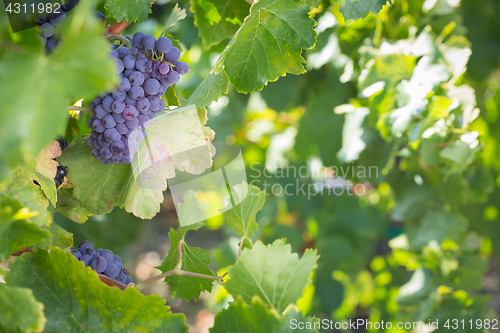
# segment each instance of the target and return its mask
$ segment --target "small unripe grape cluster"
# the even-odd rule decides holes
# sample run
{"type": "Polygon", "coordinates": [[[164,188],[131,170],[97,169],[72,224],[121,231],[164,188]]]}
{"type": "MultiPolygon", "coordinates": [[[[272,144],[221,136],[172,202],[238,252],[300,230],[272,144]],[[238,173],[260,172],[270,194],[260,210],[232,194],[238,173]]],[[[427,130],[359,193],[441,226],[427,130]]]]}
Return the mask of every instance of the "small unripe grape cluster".
{"type": "Polygon", "coordinates": [[[180,76],[189,73],[189,67],[186,63],[178,61],[180,54],[180,50],[172,45],[172,41],[166,37],[162,37],[157,40],[152,36],[147,36],[140,32],[135,34],[131,40],[132,48],[122,46],[109,52],[115,60],[120,78],[120,82],[116,89],[106,93],[96,98],[89,104],[93,113],[88,122],[88,126],[92,129],[88,142],[92,148],[92,155],[106,164],[121,162],[127,164],[132,161],[141,141],[145,138],[145,129],[156,116],[156,114],[165,111],[165,103],[161,98],[168,88],[179,81],[180,76]]]}
{"type": "Polygon", "coordinates": [[[73,249],[71,252],[73,256],[83,263],[86,267],[90,266],[92,270],[97,272],[124,284],[128,284],[133,282],[129,275],[128,271],[123,266],[120,257],[113,254],[110,250],[104,249],[100,249],[94,250],[91,242],[87,241],[84,241],[79,244],[78,250],[73,249]]]}
{"type": "MultiPolygon", "coordinates": [[[[43,44],[45,52],[49,53],[55,50],[56,47],[60,40],[60,37],[57,31],[57,27],[63,24],[68,12],[70,11],[78,4],[79,0],[68,0],[57,9],[54,5],[55,10],[48,14],[40,16],[36,19],[35,23],[40,26],[40,30],[39,37],[43,44]]],[[[106,21],[104,15],[98,11],[94,12],[95,17],[102,21],[106,21]]]]}

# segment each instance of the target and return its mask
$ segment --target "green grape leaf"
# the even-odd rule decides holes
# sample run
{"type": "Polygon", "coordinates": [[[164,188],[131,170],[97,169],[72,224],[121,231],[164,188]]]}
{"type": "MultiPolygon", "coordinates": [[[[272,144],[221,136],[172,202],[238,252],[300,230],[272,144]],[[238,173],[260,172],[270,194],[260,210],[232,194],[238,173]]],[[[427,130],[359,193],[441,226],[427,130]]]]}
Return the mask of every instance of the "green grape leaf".
{"type": "Polygon", "coordinates": [[[169,17],[162,30],[159,35],[159,37],[161,37],[172,27],[179,21],[187,17],[185,9],[180,9],[180,8],[177,2],[174,8],[173,8],[169,17]]]}
{"type": "Polygon", "coordinates": [[[46,239],[50,237],[50,233],[26,221],[26,214],[29,214],[33,212],[25,212],[20,206],[18,202],[12,201],[7,199],[3,199],[0,204],[0,261],[7,258],[13,253],[42,242],[46,239]],[[19,209],[15,215],[12,214],[18,209],[19,209]]]}
{"type": "Polygon", "coordinates": [[[471,143],[460,141],[455,141],[450,145],[442,149],[439,154],[442,158],[449,160],[455,163],[453,167],[452,166],[451,172],[460,172],[464,170],[471,164],[475,157],[477,152],[483,148],[483,144],[479,144],[472,147],[471,143]]]}
{"type": "Polygon", "coordinates": [[[296,302],[302,295],[303,290],[309,284],[312,270],[316,268],[318,258],[316,250],[307,249],[299,260],[297,253],[291,253],[291,246],[281,240],[277,240],[272,244],[265,246],[261,241],[257,241],[251,249],[244,249],[240,257],[234,266],[229,266],[228,271],[230,279],[224,284],[225,289],[234,297],[240,294],[246,302],[250,302],[253,295],[257,295],[281,314],[289,304],[296,302]]]}
{"type": "Polygon", "coordinates": [[[361,18],[364,18],[368,16],[370,12],[376,15],[382,10],[382,7],[386,4],[388,0],[337,0],[340,2],[340,6],[339,10],[343,15],[345,19],[347,24],[349,24],[361,18]]]}
{"type": "Polygon", "coordinates": [[[226,219],[229,226],[235,231],[237,235],[245,237],[252,237],[254,233],[258,228],[258,224],[256,222],[256,214],[263,208],[265,200],[265,191],[260,191],[260,189],[252,185],[246,183],[234,185],[232,193],[233,199],[236,206],[232,207],[230,200],[227,205],[232,208],[221,210],[221,211],[226,219]]]}
{"type": "Polygon", "coordinates": [[[129,176],[130,170],[130,165],[121,163],[104,165],[100,160],[94,158],[91,153],[92,149],[87,143],[88,137],[84,136],[73,143],[66,148],[58,159],[59,164],[67,166],[68,172],[66,177],[70,183],[74,185],[73,192],[73,197],[78,200],[83,208],[89,212],[98,215],[108,213],[112,210],[114,206],[118,205],[123,194],[123,187],[129,176]]]}
{"type": "Polygon", "coordinates": [[[212,138],[206,136],[196,108],[193,104],[177,109],[173,112],[163,114],[155,118],[146,130],[146,138],[142,141],[132,164],[132,170],[125,184],[124,195],[120,204],[128,212],[132,212],[137,216],[143,218],[152,218],[160,209],[160,205],[163,200],[163,192],[167,187],[166,179],[175,177],[174,167],[181,171],[193,174],[200,174],[212,165],[212,157],[209,142],[212,138]]]}
{"type": "Polygon", "coordinates": [[[201,212],[198,201],[194,195],[187,198],[183,203],[178,203],[179,226],[182,236],[183,240],[188,230],[196,230],[202,227],[205,223],[206,215],[201,212]]]}
{"type": "Polygon", "coordinates": [[[224,333],[228,332],[249,333],[259,332],[260,333],[273,333],[278,332],[282,333],[291,332],[300,332],[304,333],[309,332],[317,332],[311,328],[298,329],[296,324],[303,321],[308,322],[311,327],[313,323],[312,319],[306,320],[295,310],[290,311],[284,316],[280,316],[275,309],[270,309],[260,298],[256,296],[252,298],[248,305],[239,295],[234,302],[230,303],[229,307],[218,313],[215,317],[214,326],[210,330],[211,333],[224,333]]]}
{"type": "Polygon", "coordinates": [[[85,266],[70,254],[56,247],[49,252],[42,250],[37,250],[32,253],[21,255],[11,266],[5,278],[8,285],[32,289],[36,299],[44,304],[47,321],[45,325],[45,331],[83,332],[166,332],[186,332],[187,328],[184,324],[184,317],[180,315],[173,315],[165,305],[165,301],[156,295],[145,296],[134,288],[130,287],[123,290],[109,286],[101,282],[95,271],[85,266]]]}
{"type": "Polygon", "coordinates": [[[52,218],[50,213],[47,209],[49,206],[49,197],[54,203],[56,198],[55,189],[55,185],[53,180],[49,179],[35,171],[36,170],[27,164],[23,164],[15,170],[13,181],[7,188],[7,192],[11,197],[15,197],[21,205],[36,213],[37,214],[30,218],[31,222],[37,225],[49,225],[52,218]],[[34,183],[34,181],[38,182],[39,186],[34,183]]]}
{"type": "Polygon", "coordinates": [[[203,108],[209,106],[213,101],[217,101],[219,98],[221,96],[228,93],[229,85],[229,78],[224,70],[222,70],[218,73],[215,73],[215,71],[212,71],[197,88],[185,102],[184,105],[195,104],[199,108],[203,108]]]}
{"type": "Polygon", "coordinates": [[[50,227],[44,227],[45,230],[50,231],[51,237],[48,238],[42,243],[34,246],[35,249],[48,249],[52,248],[56,246],[60,248],[67,248],[73,245],[73,234],[67,231],[61,227],[55,222],[52,222],[50,227]]]}
{"type": "Polygon", "coordinates": [[[73,197],[73,189],[69,188],[61,187],[58,190],[58,199],[56,208],[56,212],[60,212],[66,217],[77,223],[83,223],[93,214],[89,212],[81,206],[80,201],[73,197]]]}
{"type": "Polygon", "coordinates": [[[195,24],[198,28],[200,36],[207,50],[211,47],[218,44],[224,40],[231,38],[242,24],[250,9],[250,4],[245,1],[217,0],[191,0],[191,6],[190,10],[195,14],[195,24]]]}
{"type": "Polygon", "coordinates": [[[316,40],[316,33],[314,29],[315,21],[308,16],[309,6],[304,2],[284,0],[262,0],[253,4],[250,10],[250,14],[229,43],[215,67],[222,68],[223,63],[224,70],[229,77],[232,85],[240,92],[248,93],[256,89],[261,90],[268,81],[274,81],[288,73],[298,75],[306,72],[302,64],[306,62],[301,55],[302,49],[308,49],[314,47],[316,40]]]}
{"type": "MultiPolygon", "coordinates": [[[[0,99],[2,103],[2,112],[0,112],[0,140],[3,144],[0,150],[0,169],[4,175],[12,160],[11,152],[19,153],[31,162],[41,149],[64,131],[68,114],[66,106],[71,105],[68,96],[94,95],[106,90],[116,78],[113,62],[108,55],[108,44],[102,33],[102,27],[92,16],[90,9],[91,4],[85,2],[76,7],[73,14],[63,25],[63,35],[71,34],[51,55],[46,55],[28,48],[21,47],[18,52],[12,52],[3,57],[0,67],[0,76],[4,78],[17,78],[13,80],[0,80],[0,99]]],[[[36,39],[37,29],[29,29],[24,33],[31,34],[36,39]]]]}
{"type": "Polygon", "coordinates": [[[409,226],[408,237],[411,245],[420,248],[427,245],[434,240],[438,244],[447,239],[451,239],[458,242],[464,235],[468,225],[467,219],[463,216],[455,212],[440,210],[434,210],[423,216],[421,223],[417,226],[409,226]]]}
{"type": "Polygon", "coordinates": [[[38,302],[33,295],[32,290],[24,288],[12,287],[3,283],[0,283],[0,318],[3,318],[0,322],[0,332],[43,332],[46,319],[45,318],[43,312],[43,304],[38,302]]]}
{"type": "MultiPolygon", "coordinates": [[[[198,248],[193,248],[184,242],[181,232],[171,229],[168,235],[171,240],[171,247],[165,259],[161,265],[157,267],[164,273],[177,267],[179,255],[179,242],[183,242],[182,265],[181,270],[213,276],[217,276],[209,267],[210,262],[209,251],[198,248]]],[[[168,284],[172,299],[176,299],[180,298],[188,301],[192,298],[197,301],[202,291],[212,291],[213,280],[209,279],[184,275],[173,275],[165,278],[164,282],[168,284]]]]}
{"type": "Polygon", "coordinates": [[[206,133],[207,129],[202,126],[196,107],[192,105],[176,109],[175,112],[165,113],[155,118],[146,130],[146,138],[142,141],[131,165],[120,163],[106,165],[92,156],[90,147],[87,142],[88,137],[82,137],[69,146],[58,159],[59,163],[68,167],[67,180],[74,185],[73,197],[78,200],[84,209],[94,214],[104,214],[110,212],[117,204],[140,218],[152,218],[160,209],[160,205],[163,200],[163,192],[167,187],[167,179],[175,176],[174,166],[179,170],[195,174],[199,174],[212,165],[212,159],[209,143],[213,137],[207,137],[206,133]]]}
{"type": "Polygon", "coordinates": [[[152,13],[151,7],[154,1],[150,0],[106,0],[104,6],[108,12],[108,14],[119,22],[125,20],[129,22],[142,22],[147,19],[149,14],[152,13]]]}

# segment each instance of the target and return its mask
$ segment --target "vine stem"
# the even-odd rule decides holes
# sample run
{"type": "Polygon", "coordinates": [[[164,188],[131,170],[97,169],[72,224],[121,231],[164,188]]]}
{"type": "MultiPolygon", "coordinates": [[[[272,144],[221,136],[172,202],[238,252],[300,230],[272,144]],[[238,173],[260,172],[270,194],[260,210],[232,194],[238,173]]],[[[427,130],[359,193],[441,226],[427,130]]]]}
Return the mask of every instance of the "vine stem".
{"type": "Polygon", "coordinates": [[[129,41],[126,37],[119,35],[117,35],[111,34],[107,36],[108,41],[113,42],[116,40],[119,40],[121,44],[122,44],[130,48],[132,47],[130,40],[129,41]]]}
{"type": "Polygon", "coordinates": [[[68,106],[68,110],[75,110],[88,112],[92,112],[92,110],[88,108],[75,106],[68,106]]]}
{"type": "Polygon", "coordinates": [[[242,249],[243,247],[243,243],[246,238],[246,236],[243,236],[240,241],[239,247],[238,258],[241,256],[242,249]]]}
{"type": "Polygon", "coordinates": [[[225,276],[214,276],[203,274],[186,271],[180,269],[176,267],[176,268],[143,281],[135,285],[135,286],[139,291],[147,285],[151,283],[166,277],[173,275],[186,276],[190,276],[209,279],[214,280],[220,283],[224,282],[223,281],[223,277],[225,276]]]}

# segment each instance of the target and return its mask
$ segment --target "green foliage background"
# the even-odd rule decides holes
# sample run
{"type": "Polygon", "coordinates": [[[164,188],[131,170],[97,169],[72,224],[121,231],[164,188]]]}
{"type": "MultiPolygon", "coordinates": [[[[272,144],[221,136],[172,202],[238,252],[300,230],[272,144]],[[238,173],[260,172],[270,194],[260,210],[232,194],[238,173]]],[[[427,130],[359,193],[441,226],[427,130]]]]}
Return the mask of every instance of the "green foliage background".
{"type": "MultiPolygon", "coordinates": [[[[237,263],[246,261],[251,251],[262,251],[263,245],[285,237],[292,250],[307,258],[314,247],[321,257],[310,283],[296,302],[300,315],[292,311],[282,316],[282,307],[258,298],[230,295],[240,281],[232,280],[227,291],[217,285],[204,300],[205,309],[216,315],[213,333],[246,328],[233,318],[259,318],[269,324],[254,330],[282,330],[289,318],[307,316],[337,320],[368,319],[374,322],[470,320],[499,318],[495,295],[487,282],[490,276],[497,276],[500,248],[500,70],[500,2],[496,0],[427,1],[397,0],[389,6],[378,0],[340,1],[281,1],[277,5],[263,0],[252,7],[243,0],[193,0],[178,3],[189,15],[168,31],[184,48],[182,59],[190,64],[192,71],[177,84],[170,105],[191,104],[208,109],[208,126],[216,132],[215,140],[238,144],[242,148],[249,182],[266,191],[266,202],[256,218],[258,229],[248,236],[254,244],[237,263]],[[305,166],[318,172],[299,177],[281,171],[305,166]],[[292,183],[293,196],[278,190],[292,183]],[[312,195],[294,192],[303,185],[312,195]],[[253,48],[252,41],[263,39],[261,48],[253,48]],[[279,13],[266,22],[265,12],[279,13]],[[279,47],[281,54],[265,53],[279,47]],[[279,31],[282,35],[269,34],[267,29],[279,31]]],[[[13,169],[24,161],[33,162],[42,147],[66,129],[66,137],[75,143],[84,132],[85,117],[78,120],[76,133],[71,134],[71,120],[49,110],[62,109],[83,97],[85,102],[115,83],[99,26],[93,22],[79,27],[67,23],[73,45],[64,46],[52,58],[35,52],[41,47],[31,32],[10,34],[0,13],[0,62],[0,99],[5,112],[0,108],[0,179],[2,183],[0,234],[9,241],[0,243],[0,259],[28,246],[40,243],[50,233],[56,235],[44,210],[56,195],[43,188],[30,191],[18,178],[41,179],[34,168],[13,169]],[[9,79],[26,88],[28,96],[14,89],[9,79]],[[32,217],[29,212],[41,210],[40,214],[32,217]],[[85,52],[74,51],[74,44],[85,52]]],[[[133,218],[117,208],[110,213],[92,218],[80,226],[56,213],[58,224],[75,235],[75,242],[94,237],[101,247],[116,248],[130,256],[127,246],[151,234],[130,231],[150,222],[133,218]],[[111,229],[114,237],[102,236],[111,229]]],[[[233,232],[222,216],[208,220],[205,228],[191,232],[196,246],[211,248],[210,257],[197,247],[192,253],[204,253],[203,264],[222,274],[237,259],[238,245],[233,232]],[[221,239],[216,245],[203,239],[210,237],[221,239]]],[[[130,36],[138,31],[157,36],[175,5],[169,1],[153,5],[149,20],[130,25],[122,34],[130,36]]],[[[148,11],[113,0],[99,5],[123,16],[110,18],[143,21],[148,11]]],[[[34,304],[32,317],[16,329],[27,331],[40,329],[40,308],[27,288],[37,285],[22,282],[12,287],[34,304]]],[[[85,222],[87,211],[74,202],[73,194],[59,190],[57,199],[80,210],[78,216],[85,222]]],[[[187,293],[187,299],[200,297],[198,288],[187,293]]],[[[75,15],[87,17],[83,6],[75,15]]],[[[486,330],[473,325],[467,332],[486,330]]],[[[57,209],[75,221],[64,207],[57,209]]],[[[242,270],[236,263],[229,271],[242,270]]],[[[163,267],[176,266],[166,260],[163,267]]],[[[173,244],[179,241],[172,230],[173,244]]],[[[164,205],[162,213],[172,214],[164,205]]],[[[70,246],[63,242],[51,244],[70,246]]]]}

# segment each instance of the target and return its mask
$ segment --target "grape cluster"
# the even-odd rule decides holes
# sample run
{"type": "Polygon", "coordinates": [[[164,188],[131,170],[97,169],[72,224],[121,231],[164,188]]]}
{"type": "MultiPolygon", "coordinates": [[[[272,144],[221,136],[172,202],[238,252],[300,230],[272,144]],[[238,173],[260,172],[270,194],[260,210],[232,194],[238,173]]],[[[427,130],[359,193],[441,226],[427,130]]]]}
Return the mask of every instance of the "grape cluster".
{"type": "Polygon", "coordinates": [[[156,116],[156,114],[164,111],[165,103],[161,98],[169,87],[179,81],[180,76],[189,73],[189,67],[186,63],[178,61],[180,57],[180,50],[172,45],[172,41],[166,37],[162,37],[157,40],[152,36],[147,36],[140,32],[134,35],[132,39],[132,49],[124,46],[110,51],[110,55],[115,59],[121,80],[117,88],[94,99],[90,104],[92,115],[87,123],[92,130],[88,142],[92,148],[92,155],[106,164],[121,162],[127,164],[132,161],[140,143],[145,138],[145,129],[156,116]]]}
{"type": "MultiPolygon", "coordinates": [[[[37,17],[36,24],[40,26],[40,30],[39,37],[43,44],[45,52],[53,52],[59,41],[60,38],[56,30],[58,26],[62,25],[66,17],[66,14],[71,10],[78,4],[79,0],[67,0],[63,5],[51,13],[37,17]]],[[[104,15],[100,12],[97,11],[93,14],[102,21],[106,20],[105,19],[104,15]]]]}
{"type": "Polygon", "coordinates": [[[90,266],[92,270],[111,278],[126,285],[133,282],[129,275],[128,271],[122,265],[121,259],[118,255],[114,255],[109,249],[100,249],[94,250],[92,244],[88,241],[84,241],[79,244],[78,250],[73,249],[71,252],[74,257],[83,262],[85,266],[90,266]]]}

